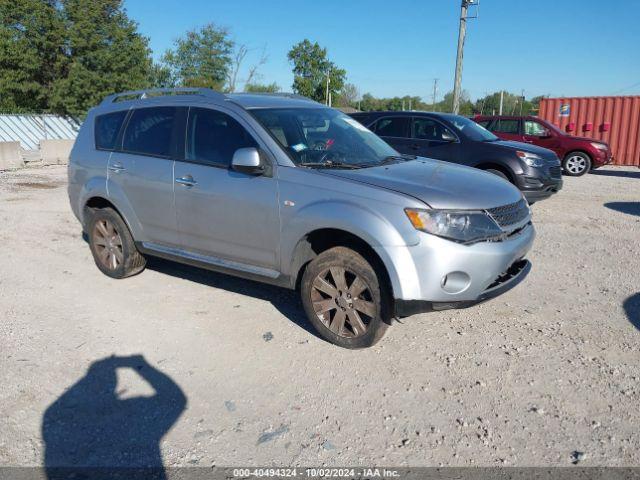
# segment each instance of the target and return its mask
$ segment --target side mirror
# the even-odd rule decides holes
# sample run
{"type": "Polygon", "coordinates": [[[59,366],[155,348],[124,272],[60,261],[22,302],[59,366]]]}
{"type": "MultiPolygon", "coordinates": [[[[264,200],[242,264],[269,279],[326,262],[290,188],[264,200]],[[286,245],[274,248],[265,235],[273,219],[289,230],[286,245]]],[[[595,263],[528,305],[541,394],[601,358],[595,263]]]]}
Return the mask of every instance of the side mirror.
{"type": "Polygon", "coordinates": [[[246,148],[241,148],[235,151],[232,160],[231,166],[233,170],[250,175],[262,175],[265,171],[265,169],[257,149],[253,147],[246,148]]]}
{"type": "Polygon", "coordinates": [[[442,133],[441,138],[443,141],[450,142],[455,142],[458,140],[457,139],[450,131],[446,130],[445,129],[442,133]]]}
{"type": "Polygon", "coordinates": [[[545,131],[539,134],[538,137],[538,138],[543,139],[547,139],[552,137],[551,133],[547,130],[545,130],[545,131]]]}

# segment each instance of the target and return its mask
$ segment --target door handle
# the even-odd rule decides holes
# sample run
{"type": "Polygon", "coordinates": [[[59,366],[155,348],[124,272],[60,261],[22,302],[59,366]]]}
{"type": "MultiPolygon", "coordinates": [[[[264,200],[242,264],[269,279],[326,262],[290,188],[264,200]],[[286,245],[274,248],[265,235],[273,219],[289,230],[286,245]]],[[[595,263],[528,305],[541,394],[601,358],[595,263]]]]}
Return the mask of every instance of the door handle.
{"type": "Polygon", "coordinates": [[[185,176],[176,178],[175,182],[186,187],[191,187],[197,184],[197,183],[190,174],[185,176]]]}
{"type": "Polygon", "coordinates": [[[114,163],[114,164],[109,166],[108,169],[109,170],[117,173],[122,172],[126,170],[121,163],[114,163]]]}

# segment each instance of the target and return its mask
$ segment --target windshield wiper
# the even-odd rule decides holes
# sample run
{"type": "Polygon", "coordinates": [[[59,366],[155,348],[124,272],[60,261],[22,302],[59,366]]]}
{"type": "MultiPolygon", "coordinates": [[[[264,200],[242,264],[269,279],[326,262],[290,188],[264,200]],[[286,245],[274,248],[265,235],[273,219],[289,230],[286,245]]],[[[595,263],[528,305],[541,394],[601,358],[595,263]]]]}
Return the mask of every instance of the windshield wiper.
{"type": "Polygon", "coordinates": [[[352,164],[340,162],[327,161],[329,162],[301,162],[296,164],[299,166],[321,168],[336,168],[355,169],[359,169],[364,167],[360,164],[352,164]]]}
{"type": "Polygon", "coordinates": [[[408,155],[392,155],[384,158],[378,165],[384,165],[388,164],[395,163],[398,161],[402,161],[404,162],[416,159],[417,158],[416,156],[408,155]]]}

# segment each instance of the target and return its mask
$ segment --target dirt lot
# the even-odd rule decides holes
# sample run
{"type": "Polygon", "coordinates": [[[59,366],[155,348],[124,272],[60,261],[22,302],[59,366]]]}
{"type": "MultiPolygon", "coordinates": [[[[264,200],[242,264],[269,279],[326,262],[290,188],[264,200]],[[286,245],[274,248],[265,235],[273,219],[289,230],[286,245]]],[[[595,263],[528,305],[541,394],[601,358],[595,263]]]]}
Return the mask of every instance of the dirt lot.
{"type": "Polygon", "coordinates": [[[67,202],[64,166],[0,173],[0,319],[0,465],[52,465],[67,461],[129,464],[162,462],[166,465],[391,465],[396,466],[463,465],[640,465],[640,169],[609,168],[582,178],[566,178],[564,190],[554,198],[533,206],[538,238],[530,256],[534,269],[523,285],[492,302],[467,310],[418,315],[393,326],[380,344],[366,351],[343,351],[313,336],[294,293],[279,289],[155,260],[144,273],[126,280],[112,280],[98,272],[67,202]]]}

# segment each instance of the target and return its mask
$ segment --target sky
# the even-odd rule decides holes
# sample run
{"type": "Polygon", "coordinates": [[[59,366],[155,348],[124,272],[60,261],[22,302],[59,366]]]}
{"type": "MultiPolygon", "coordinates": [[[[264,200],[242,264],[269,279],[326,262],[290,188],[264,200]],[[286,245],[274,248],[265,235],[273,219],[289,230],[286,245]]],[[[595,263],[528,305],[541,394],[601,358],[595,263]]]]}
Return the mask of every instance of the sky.
{"type": "MultiPolygon", "coordinates": [[[[434,79],[438,78],[438,99],[453,88],[460,8],[460,0],[124,0],[129,17],[138,22],[141,33],[148,37],[156,60],[184,32],[212,22],[230,29],[234,40],[251,48],[244,70],[260,56],[265,47],[269,61],[259,69],[263,83],[277,82],[284,91],[290,91],[293,78],[286,54],[294,44],[306,38],[327,48],[329,59],[347,71],[347,81],[356,85],[361,94],[370,93],[377,97],[416,95],[431,101],[434,79]]],[[[477,18],[468,20],[462,85],[473,100],[502,89],[515,93],[524,92],[527,98],[539,95],[565,96],[628,95],[640,93],[640,0],[481,0],[477,18]]]]}

